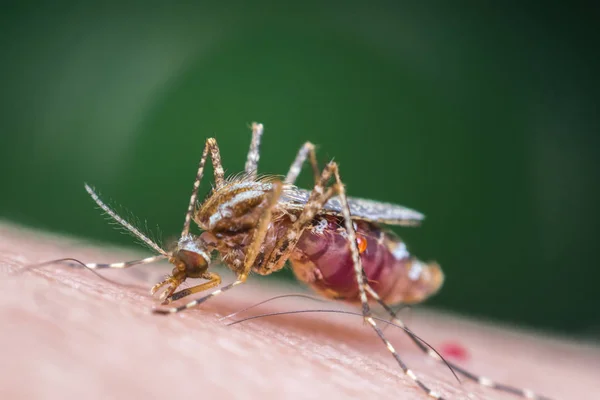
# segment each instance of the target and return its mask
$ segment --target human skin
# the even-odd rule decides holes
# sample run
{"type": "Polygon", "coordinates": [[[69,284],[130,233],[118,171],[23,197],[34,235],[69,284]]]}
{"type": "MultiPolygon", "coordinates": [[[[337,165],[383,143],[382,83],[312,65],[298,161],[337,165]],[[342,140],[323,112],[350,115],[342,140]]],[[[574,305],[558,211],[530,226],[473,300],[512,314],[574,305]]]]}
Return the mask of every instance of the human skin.
{"type": "MultiPolygon", "coordinates": [[[[144,265],[124,270],[102,271],[102,275],[116,282],[107,282],[87,270],[55,265],[21,272],[24,265],[64,257],[73,257],[88,262],[112,262],[145,257],[147,253],[91,245],[80,240],[42,233],[4,223],[0,227],[0,399],[109,399],[123,398],[276,399],[424,399],[428,397],[400,369],[374,333],[356,316],[325,314],[304,314],[262,318],[232,326],[218,318],[279,294],[299,292],[297,288],[252,275],[247,284],[216,297],[202,306],[176,315],[160,316],[149,312],[157,304],[147,290],[171,269],[165,266],[144,265]]],[[[555,399],[595,399],[600,391],[600,348],[534,333],[520,332],[446,314],[415,308],[407,320],[411,330],[437,348],[444,343],[458,343],[469,352],[466,360],[453,360],[467,369],[504,383],[527,388],[555,399]]],[[[384,330],[403,359],[423,382],[450,399],[464,399],[471,393],[474,399],[518,399],[464,380],[460,385],[448,369],[424,355],[395,327],[384,330]]],[[[304,298],[277,299],[232,319],[268,312],[323,308],[339,308],[339,304],[320,303],[304,298]]],[[[225,281],[234,277],[224,272],[225,281]]]]}

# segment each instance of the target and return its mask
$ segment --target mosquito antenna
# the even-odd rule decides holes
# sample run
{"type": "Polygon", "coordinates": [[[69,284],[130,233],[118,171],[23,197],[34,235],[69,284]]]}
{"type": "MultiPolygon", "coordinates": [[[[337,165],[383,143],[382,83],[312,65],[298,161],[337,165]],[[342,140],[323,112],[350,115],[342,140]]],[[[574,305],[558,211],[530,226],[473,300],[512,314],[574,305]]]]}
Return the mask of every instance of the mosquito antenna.
{"type": "Polygon", "coordinates": [[[245,173],[249,179],[256,180],[257,173],[257,169],[260,156],[260,152],[259,151],[261,138],[264,129],[263,124],[254,122],[252,125],[252,138],[250,148],[247,156],[247,160],[245,166],[245,173]]]}
{"type": "MultiPolygon", "coordinates": [[[[314,309],[310,310],[300,310],[277,312],[263,314],[249,317],[227,324],[227,327],[251,320],[266,317],[297,314],[308,313],[329,313],[351,315],[363,317],[363,314],[349,311],[325,309],[314,309]]],[[[406,327],[399,325],[384,319],[372,316],[372,318],[377,321],[403,330],[406,334],[418,340],[434,352],[444,363],[452,373],[456,380],[461,384],[461,381],[450,364],[445,359],[434,347],[414,333],[414,332],[406,327]]]]}
{"type": "Polygon", "coordinates": [[[164,250],[157,244],[142,233],[134,226],[121,217],[113,210],[109,207],[101,200],[99,196],[92,187],[85,183],[85,188],[86,190],[99,207],[118,223],[151,248],[166,257],[169,257],[168,253],[164,250]]]}
{"type": "Polygon", "coordinates": [[[269,302],[279,299],[284,298],[295,297],[304,298],[320,302],[326,302],[322,299],[317,297],[304,294],[286,294],[284,295],[275,296],[260,302],[247,307],[232,313],[219,319],[220,321],[231,318],[239,314],[269,302]]]}

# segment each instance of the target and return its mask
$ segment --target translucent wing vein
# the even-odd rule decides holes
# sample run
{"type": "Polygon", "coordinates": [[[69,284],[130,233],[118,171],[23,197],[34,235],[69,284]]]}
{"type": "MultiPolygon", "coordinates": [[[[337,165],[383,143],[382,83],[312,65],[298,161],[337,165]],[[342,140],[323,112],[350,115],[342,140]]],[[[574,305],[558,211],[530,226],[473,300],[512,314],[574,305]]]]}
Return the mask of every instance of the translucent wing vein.
{"type": "MultiPolygon", "coordinates": [[[[424,218],[423,214],[415,210],[399,205],[358,198],[349,197],[348,199],[351,215],[355,218],[392,225],[398,225],[411,226],[418,225],[424,218]]],[[[292,208],[298,208],[307,203],[310,193],[310,191],[293,187],[285,189],[280,202],[285,203],[292,208]]],[[[338,197],[333,197],[326,203],[321,212],[324,214],[341,215],[342,206],[338,197]]]]}

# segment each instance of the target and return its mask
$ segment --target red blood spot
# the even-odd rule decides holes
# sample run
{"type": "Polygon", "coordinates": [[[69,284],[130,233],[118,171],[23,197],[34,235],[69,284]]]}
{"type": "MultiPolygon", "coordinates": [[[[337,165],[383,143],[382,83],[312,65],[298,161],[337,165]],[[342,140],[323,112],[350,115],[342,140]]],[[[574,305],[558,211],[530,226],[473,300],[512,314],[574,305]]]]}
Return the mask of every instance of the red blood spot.
{"type": "Polygon", "coordinates": [[[445,342],[439,345],[438,350],[444,358],[457,360],[458,361],[465,361],[470,358],[469,354],[466,348],[457,342],[445,342]]]}

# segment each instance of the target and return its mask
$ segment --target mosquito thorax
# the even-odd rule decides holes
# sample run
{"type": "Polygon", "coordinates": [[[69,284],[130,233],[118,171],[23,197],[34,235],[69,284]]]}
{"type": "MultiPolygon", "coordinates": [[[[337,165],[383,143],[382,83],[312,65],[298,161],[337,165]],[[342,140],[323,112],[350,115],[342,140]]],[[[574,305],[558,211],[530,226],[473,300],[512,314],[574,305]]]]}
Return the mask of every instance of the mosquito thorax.
{"type": "Polygon", "coordinates": [[[207,198],[194,215],[194,220],[201,228],[218,236],[247,232],[255,227],[262,212],[267,203],[266,195],[272,188],[271,183],[244,180],[231,182],[216,190],[207,198]]]}
{"type": "Polygon", "coordinates": [[[175,267],[172,272],[173,277],[188,278],[199,278],[203,276],[209,267],[210,261],[210,254],[201,238],[190,235],[179,240],[176,247],[173,251],[169,260],[175,267]]]}

